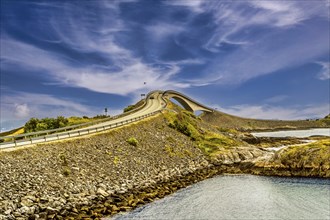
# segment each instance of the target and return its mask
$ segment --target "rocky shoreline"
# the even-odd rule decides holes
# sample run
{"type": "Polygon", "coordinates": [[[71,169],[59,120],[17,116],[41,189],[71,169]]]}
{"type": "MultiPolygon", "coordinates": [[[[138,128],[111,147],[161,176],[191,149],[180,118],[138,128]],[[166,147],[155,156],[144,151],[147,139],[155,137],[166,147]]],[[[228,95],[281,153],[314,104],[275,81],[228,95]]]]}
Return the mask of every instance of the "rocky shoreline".
{"type": "MultiPolygon", "coordinates": [[[[289,176],[330,177],[329,167],[319,166],[292,167],[278,163],[273,159],[276,154],[248,144],[241,146],[226,148],[218,148],[221,152],[215,157],[207,156],[196,144],[191,138],[174,130],[167,126],[164,117],[158,116],[142,122],[109,132],[72,140],[46,144],[10,152],[0,152],[0,220],[15,219],[97,219],[130,210],[163,197],[199,181],[224,173],[240,174],[244,173],[262,175],[289,176]],[[128,139],[136,139],[135,144],[130,143],[128,139]]],[[[250,139],[260,145],[258,140],[250,139]]],[[[296,143],[295,139],[289,142],[296,143]]]]}

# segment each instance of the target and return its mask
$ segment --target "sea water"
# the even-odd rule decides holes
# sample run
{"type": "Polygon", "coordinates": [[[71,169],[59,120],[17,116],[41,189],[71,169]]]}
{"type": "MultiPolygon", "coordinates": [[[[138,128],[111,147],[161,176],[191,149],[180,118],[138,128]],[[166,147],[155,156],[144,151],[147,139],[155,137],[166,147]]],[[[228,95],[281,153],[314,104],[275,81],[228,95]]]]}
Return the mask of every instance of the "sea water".
{"type": "Polygon", "coordinates": [[[289,219],[296,220],[300,219],[313,220],[319,219],[321,220],[330,219],[330,179],[311,178],[279,177],[272,177],[248,175],[220,175],[203,181],[181,190],[171,195],[139,208],[129,213],[117,215],[114,218],[118,220],[127,219],[214,219],[289,219]]]}

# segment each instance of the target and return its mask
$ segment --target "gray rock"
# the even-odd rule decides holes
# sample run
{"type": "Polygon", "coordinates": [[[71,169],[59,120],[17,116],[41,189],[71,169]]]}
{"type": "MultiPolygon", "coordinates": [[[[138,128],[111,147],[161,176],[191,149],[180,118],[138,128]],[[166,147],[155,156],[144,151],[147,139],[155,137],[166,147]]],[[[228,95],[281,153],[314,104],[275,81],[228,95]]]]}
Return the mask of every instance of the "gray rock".
{"type": "Polygon", "coordinates": [[[32,200],[28,199],[24,199],[26,198],[22,199],[21,203],[20,203],[23,208],[25,206],[30,207],[34,205],[32,204],[34,204],[32,200]]]}
{"type": "Polygon", "coordinates": [[[30,208],[26,206],[22,206],[19,210],[20,213],[24,215],[25,214],[29,214],[30,212],[30,208]]]}
{"type": "Polygon", "coordinates": [[[97,193],[98,194],[99,194],[105,197],[109,196],[109,194],[107,192],[100,188],[98,188],[97,193]]]}
{"type": "Polygon", "coordinates": [[[57,211],[57,210],[51,207],[47,207],[46,210],[49,215],[52,214],[56,213],[57,211]]]}
{"type": "Polygon", "coordinates": [[[41,197],[40,200],[41,203],[46,203],[50,200],[49,199],[45,197],[41,197]]]}
{"type": "Polygon", "coordinates": [[[13,210],[9,209],[5,211],[4,214],[6,215],[10,215],[12,211],[13,210]]]}
{"type": "Polygon", "coordinates": [[[30,200],[34,202],[36,201],[36,197],[31,195],[26,195],[28,196],[25,196],[22,198],[30,200]]]}

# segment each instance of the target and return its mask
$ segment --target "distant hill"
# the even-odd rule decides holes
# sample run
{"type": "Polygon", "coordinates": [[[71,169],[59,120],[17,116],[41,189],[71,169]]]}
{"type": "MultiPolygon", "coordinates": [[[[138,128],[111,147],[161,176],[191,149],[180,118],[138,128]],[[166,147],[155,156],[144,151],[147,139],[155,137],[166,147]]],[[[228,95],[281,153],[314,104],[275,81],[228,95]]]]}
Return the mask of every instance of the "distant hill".
{"type": "Polygon", "coordinates": [[[209,123],[220,127],[227,128],[233,128],[239,130],[251,131],[260,130],[273,130],[298,129],[317,128],[330,127],[330,115],[328,115],[323,119],[309,120],[311,119],[301,120],[265,120],[244,118],[227,114],[222,112],[217,111],[215,112],[202,114],[201,118],[205,121],[209,123]]]}
{"type": "Polygon", "coordinates": [[[20,128],[16,128],[9,131],[2,132],[0,133],[0,137],[7,136],[16,135],[24,133],[24,127],[18,127],[20,128]]]}

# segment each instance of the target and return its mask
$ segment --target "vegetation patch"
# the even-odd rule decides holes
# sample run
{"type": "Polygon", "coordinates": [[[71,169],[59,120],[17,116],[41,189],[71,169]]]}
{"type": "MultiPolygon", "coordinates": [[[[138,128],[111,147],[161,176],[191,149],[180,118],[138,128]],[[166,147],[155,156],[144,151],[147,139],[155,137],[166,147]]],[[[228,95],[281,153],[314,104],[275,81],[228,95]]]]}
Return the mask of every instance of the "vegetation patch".
{"type": "Polygon", "coordinates": [[[136,138],[132,137],[130,137],[127,141],[127,143],[131,145],[136,147],[138,144],[138,142],[136,138]]]}
{"type": "Polygon", "coordinates": [[[135,105],[131,105],[127,106],[126,108],[124,108],[123,112],[126,113],[124,112],[128,112],[134,109],[135,109],[135,105]]]}
{"type": "Polygon", "coordinates": [[[8,131],[0,133],[0,137],[9,136],[18,135],[24,133],[24,127],[21,127],[8,131]]]}
{"type": "Polygon", "coordinates": [[[72,117],[66,118],[63,116],[59,116],[56,118],[44,118],[40,119],[36,118],[32,118],[27,122],[25,124],[23,128],[24,129],[24,133],[27,133],[41,131],[47,130],[56,129],[68,126],[76,125],[90,122],[95,121],[109,117],[110,116],[102,115],[98,115],[91,118],[87,117],[88,116],[78,117],[72,117]]]}
{"type": "Polygon", "coordinates": [[[133,105],[130,105],[125,108],[124,108],[123,112],[125,112],[123,113],[131,111],[143,105],[145,101],[144,100],[140,100],[140,101],[133,105]]]}
{"type": "Polygon", "coordinates": [[[64,127],[68,125],[69,123],[68,119],[62,116],[58,116],[57,118],[46,118],[40,119],[36,118],[32,118],[25,124],[24,129],[25,133],[40,131],[44,130],[53,129],[64,127]]]}
{"type": "Polygon", "coordinates": [[[62,174],[65,176],[69,176],[71,173],[71,169],[70,169],[66,155],[63,153],[62,153],[58,155],[58,157],[61,163],[62,167],[62,174]]]}
{"type": "Polygon", "coordinates": [[[288,121],[284,120],[264,120],[244,118],[239,117],[231,115],[222,112],[214,111],[216,112],[202,114],[201,118],[205,121],[216,126],[220,126],[223,128],[233,129],[241,131],[262,131],[273,130],[296,129],[315,128],[330,127],[330,117],[326,116],[325,118],[312,120],[311,119],[301,120],[292,120],[288,121]]]}
{"type": "Polygon", "coordinates": [[[330,169],[330,139],[325,140],[321,140],[307,145],[301,146],[292,146],[287,148],[280,151],[276,157],[284,165],[295,168],[311,168],[322,167],[326,169],[330,169]]]}
{"type": "MultiPolygon", "coordinates": [[[[221,152],[224,148],[228,148],[238,146],[243,144],[243,142],[234,139],[230,137],[226,136],[222,134],[209,131],[205,132],[198,126],[196,116],[189,112],[185,111],[181,111],[177,114],[170,112],[165,115],[168,122],[168,126],[191,138],[191,140],[196,141],[198,146],[203,152],[205,154],[209,156],[214,156],[221,152]]],[[[230,131],[234,133],[236,130],[230,129],[230,131]]],[[[226,129],[228,133],[229,129],[226,129]]]]}
{"type": "Polygon", "coordinates": [[[115,156],[113,161],[114,165],[119,165],[117,164],[121,161],[120,160],[118,156],[115,156]]]}
{"type": "Polygon", "coordinates": [[[200,139],[200,134],[198,130],[196,128],[197,126],[195,121],[193,121],[191,117],[186,114],[182,114],[180,111],[178,114],[176,114],[172,112],[168,112],[170,113],[166,114],[166,117],[168,121],[168,126],[191,138],[191,139],[195,141],[200,139]]]}

